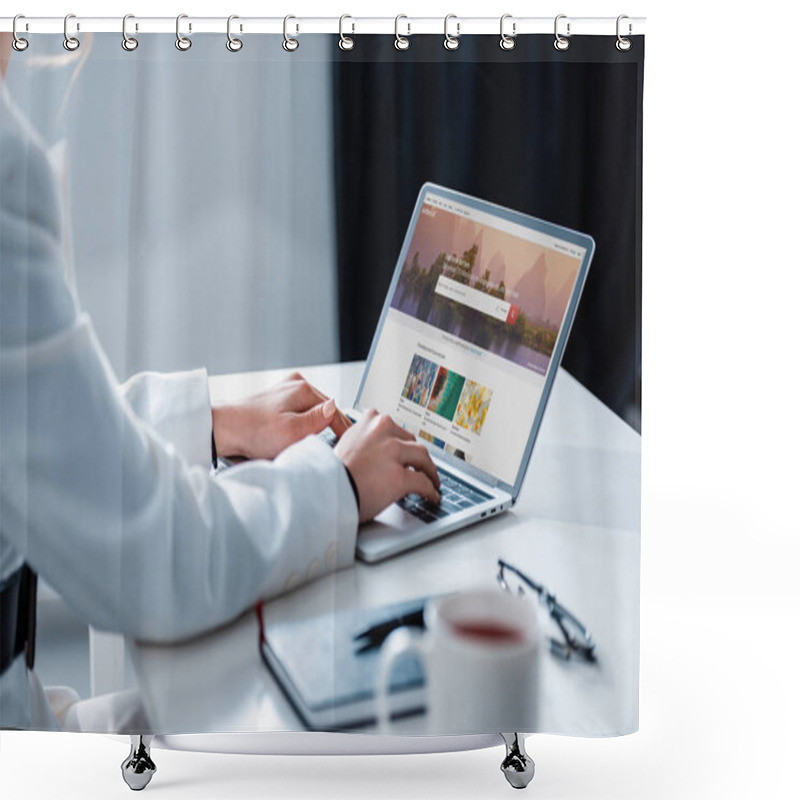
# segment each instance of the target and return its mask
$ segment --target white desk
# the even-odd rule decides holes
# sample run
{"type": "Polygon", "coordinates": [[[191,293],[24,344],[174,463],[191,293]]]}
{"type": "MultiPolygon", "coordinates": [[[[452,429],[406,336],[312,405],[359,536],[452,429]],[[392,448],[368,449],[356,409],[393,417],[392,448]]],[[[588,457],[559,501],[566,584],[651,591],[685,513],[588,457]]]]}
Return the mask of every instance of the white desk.
{"type": "MultiPolygon", "coordinates": [[[[495,586],[496,560],[501,556],[546,585],[591,629],[597,642],[598,663],[590,665],[578,660],[563,662],[547,654],[543,660],[541,731],[593,736],[629,732],[638,728],[640,504],[640,437],[562,369],[557,378],[526,480],[517,505],[508,513],[374,566],[361,563],[265,604],[265,621],[298,619],[332,610],[375,606],[403,599],[478,585],[495,586]]],[[[133,664],[154,728],[165,733],[186,733],[303,730],[302,724],[259,657],[256,616],[251,611],[224,628],[188,642],[164,647],[130,643],[133,664]]],[[[303,369],[303,375],[346,407],[354,397],[363,364],[358,363],[303,369]]],[[[213,399],[234,398],[262,389],[284,374],[276,371],[213,378],[211,388],[213,399]]],[[[423,718],[407,719],[399,732],[420,732],[423,718]]]]}

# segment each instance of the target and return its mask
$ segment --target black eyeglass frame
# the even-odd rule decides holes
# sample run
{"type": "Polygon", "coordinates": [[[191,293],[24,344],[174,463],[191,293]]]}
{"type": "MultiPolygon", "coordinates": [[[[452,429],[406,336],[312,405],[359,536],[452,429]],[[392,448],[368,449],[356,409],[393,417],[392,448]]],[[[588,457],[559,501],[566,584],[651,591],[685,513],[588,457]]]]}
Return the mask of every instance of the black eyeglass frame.
{"type": "MultiPolygon", "coordinates": [[[[550,616],[558,627],[563,637],[563,641],[550,637],[551,653],[568,660],[574,652],[588,662],[596,661],[594,638],[587,627],[573,614],[556,600],[556,596],[517,568],[502,559],[498,559],[498,568],[497,581],[504,590],[514,594],[506,579],[506,570],[512,573],[524,584],[537,594],[540,602],[546,606],[550,616]],[[567,627],[568,624],[574,628],[575,633],[570,632],[567,627]]],[[[518,586],[518,596],[525,596],[523,586],[518,586]]]]}

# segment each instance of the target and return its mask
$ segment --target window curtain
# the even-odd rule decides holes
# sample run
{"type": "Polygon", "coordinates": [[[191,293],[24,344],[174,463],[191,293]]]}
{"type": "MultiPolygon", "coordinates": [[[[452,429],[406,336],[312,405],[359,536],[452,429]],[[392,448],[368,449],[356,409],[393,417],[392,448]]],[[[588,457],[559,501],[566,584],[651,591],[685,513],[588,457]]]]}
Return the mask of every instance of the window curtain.
{"type": "Polygon", "coordinates": [[[338,358],[332,141],[328,121],[332,113],[329,61],[262,60],[268,46],[263,37],[253,38],[235,61],[201,43],[189,53],[178,52],[170,35],[158,36],[158,59],[147,58],[156,44],[126,53],[112,34],[91,37],[66,62],[60,36],[39,37],[30,51],[11,59],[7,88],[51,148],[61,178],[70,238],[65,242],[83,307],[90,313],[114,369],[122,379],[142,370],[177,370],[205,366],[213,373],[328,362],[338,358]]]}

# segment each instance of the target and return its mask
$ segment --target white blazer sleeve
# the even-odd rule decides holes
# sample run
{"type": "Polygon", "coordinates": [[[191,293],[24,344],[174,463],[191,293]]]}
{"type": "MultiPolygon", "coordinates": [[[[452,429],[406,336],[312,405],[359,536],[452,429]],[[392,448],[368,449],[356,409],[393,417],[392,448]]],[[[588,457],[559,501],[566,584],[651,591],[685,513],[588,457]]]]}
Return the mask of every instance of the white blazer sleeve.
{"type": "MultiPolygon", "coordinates": [[[[286,450],[275,462],[250,462],[211,479],[205,454],[174,446],[136,415],[121,393],[87,316],[78,314],[61,273],[57,202],[44,151],[5,100],[0,118],[0,374],[0,536],[4,553],[15,553],[29,562],[89,624],[149,640],[170,640],[195,634],[230,620],[262,596],[271,596],[353,562],[358,510],[344,469],[330,448],[312,437],[286,450]]],[[[156,427],[174,432],[176,424],[161,416],[156,427]]],[[[210,434],[210,417],[200,423],[196,424],[210,434]]]]}
{"type": "Polygon", "coordinates": [[[138,373],[120,386],[121,393],[137,417],[144,421],[164,439],[172,444],[188,463],[209,466],[211,462],[211,443],[212,421],[207,371],[203,368],[190,371],[168,374],[152,372],[138,373]]]}

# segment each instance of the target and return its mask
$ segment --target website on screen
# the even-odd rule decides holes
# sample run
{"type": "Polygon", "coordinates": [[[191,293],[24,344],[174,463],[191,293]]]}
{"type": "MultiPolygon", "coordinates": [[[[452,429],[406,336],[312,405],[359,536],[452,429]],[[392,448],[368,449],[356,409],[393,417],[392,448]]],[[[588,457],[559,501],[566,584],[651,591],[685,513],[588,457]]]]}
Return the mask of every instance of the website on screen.
{"type": "Polygon", "coordinates": [[[388,412],[415,435],[512,485],[515,481],[553,353],[584,253],[582,248],[518,224],[463,205],[433,193],[426,194],[392,298],[359,405],[388,412]]]}

